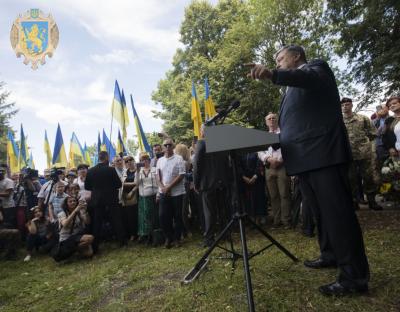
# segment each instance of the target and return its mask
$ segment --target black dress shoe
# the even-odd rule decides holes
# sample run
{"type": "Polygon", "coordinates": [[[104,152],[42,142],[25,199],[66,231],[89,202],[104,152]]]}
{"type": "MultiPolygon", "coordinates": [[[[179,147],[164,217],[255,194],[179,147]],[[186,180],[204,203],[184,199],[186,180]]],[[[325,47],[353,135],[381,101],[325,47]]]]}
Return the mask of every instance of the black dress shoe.
{"type": "Polygon", "coordinates": [[[306,260],[304,261],[304,265],[309,268],[317,269],[326,268],[330,268],[337,267],[337,266],[336,262],[331,261],[327,261],[320,258],[313,260],[306,260]]]}
{"type": "Polygon", "coordinates": [[[368,286],[369,285],[348,287],[343,285],[338,282],[333,282],[333,283],[325,285],[319,287],[319,291],[324,295],[329,296],[344,296],[354,294],[359,294],[366,293],[368,290],[368,286]]]}

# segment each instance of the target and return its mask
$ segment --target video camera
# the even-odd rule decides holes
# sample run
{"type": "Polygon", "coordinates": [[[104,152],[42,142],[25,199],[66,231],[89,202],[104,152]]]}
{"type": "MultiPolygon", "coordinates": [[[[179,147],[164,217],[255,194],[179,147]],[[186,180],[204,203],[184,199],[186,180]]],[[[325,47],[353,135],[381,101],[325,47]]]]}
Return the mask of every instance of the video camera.
{"type": "Polygon", "coordinates": [[[51,180],[55,183],[57,183],[59,180],[59,175],[64,173],[65,167],[53,167],[55,168],[51,168],[50,175],[51,180]]]}
{"type": "Polygon", "coordinates": [[[38,170],[37,170],[27,167],[28,168],[23,168],[21,171],[22,176],[23,174],[23,179],[28,179],[32,180],[34,178],[38,178],[38,170]]]}

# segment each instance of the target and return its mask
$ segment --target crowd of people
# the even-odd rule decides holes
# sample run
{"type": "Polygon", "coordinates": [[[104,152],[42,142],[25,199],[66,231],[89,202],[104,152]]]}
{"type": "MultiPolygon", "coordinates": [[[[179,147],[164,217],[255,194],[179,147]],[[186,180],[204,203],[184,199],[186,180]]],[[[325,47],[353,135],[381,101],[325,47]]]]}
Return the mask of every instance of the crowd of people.
{"type": "MultiPolygon", "coordinates": [[[[215,237],[232,213],[230,206],[230,192],[232,192],[230,163],[227,155],[205,154],[204,126],[201,132],[202,137],[189,148],[183,144],[176,144],[172,138],[166,137],[162,144],[153,145],[153,158],[147,153],[141,153],[137,164],[133,156],[118,155],[110,163],[107,152],[99,152],[99,164],[91,168],[84,164],[67,171],[63,168],[46,169],[42,178],[33,170],[28,168],[8,176],[7,165],[0,167],[0,196],[1,200],[0,223],[0,242],[6,259],[15,259],[17,247],[24,241],[27,254],[23,261],[30,261],[33,253],[39,251],[50,254],[56,261],[65,260],[77,251],[84,257],[90,257],[99,252],[100,242],[107,240],[116,240],[120,246],[136,243],[168,248],[181,246],[183,240],[194,232],[200,232],[203,236],[203,246],[211,246],[215,237]]],[[[243,199],[245,210],[258,224],[272,228],[290,229],[296,226],[301,215],[302,232],[304,236],[314,237],[315,220],[312,204],[302,192],[296,176],[289,177],[286,172],[284,159],[280,148],[270,147],[266,150],[241,156],[239,163],[239,192],[243,199]],[[270,223],[268,217],[270,205],[270,223]]],[[[354,210],[360,209],[359,204],[368,204],[369,209],[382,210],[375,200],[380,183],[380,171],[386,159],[400,156],[400,97],[392,97],[383,105],[379,105],[372,119],[354,112],[351,98],[342,98],[341,104],[344,123],[347,130],[353,157],[349,173],[353,194],[354,210]]],[[[268,132],[279,133],[278,114],[270,113],[264,118],[268,132]]]]}

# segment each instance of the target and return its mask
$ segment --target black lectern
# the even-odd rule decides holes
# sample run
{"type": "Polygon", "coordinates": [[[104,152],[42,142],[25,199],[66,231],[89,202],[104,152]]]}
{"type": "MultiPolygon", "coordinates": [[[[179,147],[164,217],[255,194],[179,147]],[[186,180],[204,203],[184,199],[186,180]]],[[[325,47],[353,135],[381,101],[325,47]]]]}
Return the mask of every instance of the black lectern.
{"type": "Polygon", "coordinates": [[[219,125],[205,128],[206,153],[228,153],[231,161],[233,173],[233,181],[232,202],[234,214],[231,219],[212,245],[184,278],[182,283],[187,284],[193,282],[199,275],[206,266],[209,260],[209,256],[216,246],[231,253],[234,262],[237,258],[243,258],[244,271],[246,282],[247,296],[249,311],[255,311],[252,286],[249,265],[249,260],[272,246],[275,246],[291,259],[297,263],[298,259],[253,221],[244,211],[239,194],[237,171],[238,155],[255,151],[266,150],[268,146],[279,144],[279,135],[255,129],[249,129],[232,125],[219,125]],[[269,240],[270,244],[264,247],[258,251],[249,255],[247,247],[245,228],[245,221],[247,221],[257,229],[263,236],[269,240]],[[242,255],[235,251],[231,242],[231,251],[218,245],[219,243],[237,222],[239,226],[241,241],[242,255]]]}

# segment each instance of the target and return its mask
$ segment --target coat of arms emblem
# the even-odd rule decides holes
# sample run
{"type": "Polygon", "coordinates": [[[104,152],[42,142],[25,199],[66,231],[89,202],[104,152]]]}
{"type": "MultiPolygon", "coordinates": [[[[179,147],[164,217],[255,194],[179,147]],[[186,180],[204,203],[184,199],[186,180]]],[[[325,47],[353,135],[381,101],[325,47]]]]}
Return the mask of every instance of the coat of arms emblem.
{"type": "Polygon", "coordinates": [[[23,15],[19,15],[17,19],[15,20],[11,29],[10,38],[12,47],[18,57],[25,56],[24,63],[26,65],[32,62],[31,69],[37,69],[39,61],[41,65],[45,64],[45,58],[47,54],[51,58],[58,44],[59,38],[59,33],[58,28],[54,20],[50,14],[46,17],[40,9],[31,9],[23,15]]]}

